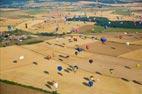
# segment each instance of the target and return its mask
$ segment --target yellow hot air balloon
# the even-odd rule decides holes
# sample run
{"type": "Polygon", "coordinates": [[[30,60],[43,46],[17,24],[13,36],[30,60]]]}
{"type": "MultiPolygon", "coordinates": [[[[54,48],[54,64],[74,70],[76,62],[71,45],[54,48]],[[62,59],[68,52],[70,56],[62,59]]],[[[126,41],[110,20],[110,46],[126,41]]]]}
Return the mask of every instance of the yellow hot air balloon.
{"type": "Polygon", "coordinates": [[[136,64],[136,68],[140,68],[141,66],[141,64],[136,64]]]}

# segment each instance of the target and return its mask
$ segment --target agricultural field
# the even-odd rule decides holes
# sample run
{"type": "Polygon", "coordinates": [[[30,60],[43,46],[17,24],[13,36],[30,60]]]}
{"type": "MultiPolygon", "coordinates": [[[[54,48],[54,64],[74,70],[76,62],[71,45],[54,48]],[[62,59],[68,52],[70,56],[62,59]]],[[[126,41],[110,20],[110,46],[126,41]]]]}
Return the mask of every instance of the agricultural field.
{"type": "Polygon", "coordinates": [[[106,3],[107,4],[102,3],[98,6],[98,2],[88,1],[82,1],[66,2],[42,1],[37,1],[31,0],[25,4],[21,3],[11,3],[14,5],[7,5],[0,8],[0,94],[71,94],[138,94],[142,94],[142,24],[142,17],[140,16],[142,8],[140,7],[141,3],[110,4],[106,3]]]}

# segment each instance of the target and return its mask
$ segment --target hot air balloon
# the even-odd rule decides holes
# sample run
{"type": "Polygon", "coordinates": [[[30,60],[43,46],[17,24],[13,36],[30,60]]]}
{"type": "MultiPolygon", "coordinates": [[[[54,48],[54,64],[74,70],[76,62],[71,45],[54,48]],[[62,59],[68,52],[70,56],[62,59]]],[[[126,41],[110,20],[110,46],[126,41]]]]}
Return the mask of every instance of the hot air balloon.
{"type": "Polygon", "coordinates": [[[25,28],[28,28],[28,24],[26,22],[25,24],[25,28]]]}
{"type": "Polygon", "coordinates": [[[89,59],[89,63],[92,64],[93,62],[93,60],[91,59],[89,59]]]}
{"type": "Polygon", "coordinates": [[[105,37],[104,37],[103,37],[100,39],[103,44],[108,41],[107,40],[105,37]]]}
{"type": "Polygon", "coordinates": [[[90,80],[93,81],[94,81],[94,77],[92,76],[90,76],[90,80]]]}
{"type": "Polygon", "coordinates": [[[79,52],[75,51],[75,55],[78,55],[78,53],[79,52]]]}
{"type": "Polygon", "coordinates": [[[136,64],[136,68],[140,68],[141,66],[141,64],[136,64]]]}
{"type": "Polygon", "coordinates": [[[86,47],[87,51],[89,48],[89,46],[87,44],[86,47]]]}
{"type": "Polygon", "coordinates": [[[53,83],[54,91],[57,91],[58,89],[58,83],[54,81],[51,83],[53,83]]]}
{"type": "Polygon", "coordinates": [[[74,73],[78,70],[78,66],[75,65],[74,67],[73,65],[73,69],[74,73]]]}
{"type": "Polygon", "coordinates": [[[124,32],[125,36],[127,33],[128,32],[124,32]]]}
{"type": "Polygon", "coordinates": [[[91,87],[93,86],[94,82],[91,80],[88,81],[88,86],[91,87]]]}
{"type": "Polygon", "coordinates": [[[63,69],[62,66],[58,65],[60,66],[57,66],[58,73],[59,71],[60,73],[63,69]]]}
{"type": "Polygon", "coordinates": [[[82,48],[75,48],[75,50],[78,50],[76,51],[80,52],[85,50],[82,48]]]}
{"type": "Polygon", "coordinates": [[[126,45],[129,46],[131,44],[128,42],[126,42],[126,45]]]}
{"type": "Polygon", "coordinates": [[[24,58],[24,56],[20,56],[19,59],[19,60],[23,60],[24,58]]]}

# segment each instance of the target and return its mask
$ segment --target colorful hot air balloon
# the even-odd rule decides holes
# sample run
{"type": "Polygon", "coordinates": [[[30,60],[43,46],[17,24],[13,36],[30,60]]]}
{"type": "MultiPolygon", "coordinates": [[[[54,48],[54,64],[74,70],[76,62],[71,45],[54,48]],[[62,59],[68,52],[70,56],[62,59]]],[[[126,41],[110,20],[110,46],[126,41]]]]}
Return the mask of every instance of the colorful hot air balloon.
{"type": "Polygon", "coordinates": [[[106,41],[108,40],[104,37],[103,37],[100,39],[102,43],[108,42],[106,41]]]}

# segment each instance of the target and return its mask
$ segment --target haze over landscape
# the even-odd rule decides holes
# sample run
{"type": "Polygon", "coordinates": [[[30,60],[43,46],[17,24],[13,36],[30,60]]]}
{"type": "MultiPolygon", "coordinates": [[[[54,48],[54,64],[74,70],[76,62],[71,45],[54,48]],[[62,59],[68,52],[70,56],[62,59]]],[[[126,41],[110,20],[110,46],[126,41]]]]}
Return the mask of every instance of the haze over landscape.
{"type": "MultiPolygon", "coordinates": [[[[40,3],[38,4],[45,2],[43,3],[48,2],[74,2],[83,1],[87,1],[96,2],[96,0],[0,0],[0,6],[3,7],[9,7],[22,6],[26,4],[33,3],[40,3]]],[[[120,3],[135,2],[142,2],[141,0],[100,0],[101,3],[107,3],[111,4],[116,3],[120,3]]]]}

